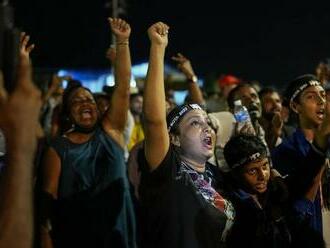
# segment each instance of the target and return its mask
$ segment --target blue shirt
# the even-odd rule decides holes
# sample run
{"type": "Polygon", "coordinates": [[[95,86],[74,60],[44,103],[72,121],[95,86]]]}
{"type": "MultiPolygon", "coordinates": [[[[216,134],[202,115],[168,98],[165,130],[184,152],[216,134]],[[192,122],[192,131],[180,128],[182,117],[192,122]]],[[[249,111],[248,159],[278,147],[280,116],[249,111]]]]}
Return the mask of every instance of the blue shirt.
{"type": "Polygon", "coordinates": [[[126,170],[124,158],[124,150],[99,126],[91,137],[87,142],[80,144],[71,143],[69,139],[63,137],[59,137],[52,142],[52,146],[58,154],[61,160],[61,172],[58,189],[58,198],[55,205],[55,213],[53,229],[55,240],[59,245],[54,247],[95,247],[100,248],[105,247],[132,248],[136,247],[135,238],[135,217],[126,170]]]}
{"type": "Polygon", "coordinates": [[[320,197],[320,192],[318,192],[316,197],[313,202],[306,199],[304,196],[311,186],[315,177],[318,173],[325,162],[325,156],[318,152],[316,150],[313,146],[305,137],[301,129],[297,129],[293,134],[293,135],[286,139],[278,146],[272,150],[272,155],[273,167],[279,171],[284,176],[288,176],[286,178],[288,185],[293,209],[302,220],[307,220],[310,227],[314,230],[322,234],[322,217],[320,197]]]}

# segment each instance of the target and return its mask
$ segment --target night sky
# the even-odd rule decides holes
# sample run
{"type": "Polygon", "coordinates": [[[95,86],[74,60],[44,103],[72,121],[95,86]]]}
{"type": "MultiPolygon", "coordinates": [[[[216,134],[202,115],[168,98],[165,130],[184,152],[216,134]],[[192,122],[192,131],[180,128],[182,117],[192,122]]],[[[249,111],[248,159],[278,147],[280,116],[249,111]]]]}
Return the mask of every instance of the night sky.
{"type": "MultiPolygon", "coordinates": [[[[191,58],[196,73],[201,76],[216,75],[223,73],[231,73],[247,80],[257,80],[265,84],[282,85],[289,80],[301,74],[314,72],[315,67],[319,60],[330,57],[330,8],[326,5],[311,1],[309,3],[290,1],[286,3],[279,1],[266,1],[262,4],[251,3],[247,1],[236,1],[226,2],[214,0],[195,1],[181,0],[157,0],[126,0],[126,13],[122,16],[130,22],[132,29],[132,35],[130,43],[133,63],[147,61],[149,44],[146,31],[149,25],[160,20],[168,23],[170,27],[169,45],[167,51],[167,60],[171,63],[169,57],[177,52],[181,52],[191,58]]],[[[34,65],[43,68],[72,67],[97,68],[104,68],[108,65],[104,55],[106,49],[110,43],[110,32],[106,18],[112,10],[106,7],[106,0],[79,1],[75,0],[33,0],[28,1],[18,0],[11,2],[15,9],[17,26],[29,32],[37,46],[33,54],[34,65]]]]}

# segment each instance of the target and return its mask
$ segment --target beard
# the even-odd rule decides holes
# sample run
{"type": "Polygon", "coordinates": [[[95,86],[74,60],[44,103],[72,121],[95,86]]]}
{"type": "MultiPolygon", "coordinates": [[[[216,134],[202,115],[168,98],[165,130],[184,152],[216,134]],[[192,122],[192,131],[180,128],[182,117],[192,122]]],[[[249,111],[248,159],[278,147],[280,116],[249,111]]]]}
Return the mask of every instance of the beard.
{"type": "Polygon", "coordinates": [[[249,108],[247,108],[250,115],[252,121],[255,120],[259,119],[261,116],[261,112],[259,107],[258,104],[254,103],[251,104],[247,107],[249,108]]]}

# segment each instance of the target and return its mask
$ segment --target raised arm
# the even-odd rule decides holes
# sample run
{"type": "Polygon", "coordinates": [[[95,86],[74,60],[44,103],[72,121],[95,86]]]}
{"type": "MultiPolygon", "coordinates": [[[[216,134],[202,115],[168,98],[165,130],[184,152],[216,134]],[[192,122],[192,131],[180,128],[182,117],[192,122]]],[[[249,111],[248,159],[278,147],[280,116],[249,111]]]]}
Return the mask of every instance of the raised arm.
{"type": "Polygon", "coordinates": [[[281,137],[283,127],[283,123],[284,124],[280,113],[275,113],[269,126],[266,126],[267,129],[265,129],[264,125],[263,127],[265,131],[265,136],[266,142],[270,150],[271,150],[278,144],[276,144],[281,137]]]}
{"type": "Polygon", "coordinates": [[[165,51],[168,41],[168,30],[169,28],[165,23],[159,22],[154,24],[148,29],[148,33],[151,44],[149,59],[149,64],[145,86],[144,93],[144,103],[143,110],[145,119],[145,155],[151,170],[156,169],[164,158],[169,148],[169,136],[167,131],[166,118],[166,112],[164,80],[164,59],[165,51]]]}
{"type": "MultiPolygon", "coordinates": [[[[320,128],[315,131],[315,135],[313,143],[316,147],[326,153],[326,150],[329,149],[329,143],[328,145],[330,133],[330,104],[326,101],[325,115],[324,119],[320,127],[320,128]]],[[[320,167],[317,174],[316,175],[313,179],[311,187],[309,189],[306,194],[306,198],[312,200],[314,200],[316,196],[320,186],[321,180],[325,171],[326,163],[324,160],[323,166],[320,167]]]]}
{"type": "Polygon", "coordinates": [[[68,80],[72,79],[71,76],[61,76],[63,77],[58,76],[55,74],[53,74],[52,77],[50,85],[48,88],[48,89],[44,95],[43,96],[42,101],[43,99],[43,104],[46,104],[49,99],[51,98],[54,93],[55,92],[60,88],[62,83],[64,80],[68,80]]]}
{"type": "Polygon", "coordinates": [[[200,105],[205,105],[205,100],[204,100],[202,92],[197,82],[197,77],[192,67],[190,60],[188,59],[180,53],[179,52],[176,56],[172,56],[172,60],[176,61],[177,62],[177,66],[182,73],[184,73],[187,79],[189,95],[190,95],[192,103],[196,103],[200,105]]]}
{"type": "Polygon", "coordinates": [[[0,208],[0,247],[32,247],[33,237],[33,164],[37,143],[38,129],[38,121],[41,104],[41,95],[38,89],[34,85],[31,78],[31,67],[29,59],[24,54],[20,54],[20,62],[18,68],[17,81],[17,85],[12,94],[8,95],[3,86],[3,81],[1,76],[0,83],[0,126],[3,131],[6,138],[7,154],[6,166],[4,172],[1,176],[0,187],[0,197],[1,201],[0,208]]]}
{"type": "Polygon", "coordinates": [[[122,134],[125,128],[126,121],[127,117],[127,112],[129,108],[129,93],[131,73],[131,63],[129,47],[129,38],[131,31],[130,25],[122,19],[118,18],[109,18],[109,21],[112,32],[116,35],[116,45],[115,70],[115,89],[111,101],[111,105],[109,109],[106,113],[102,123],[105,130],[107,132],[118,141],[123,144],[122,134]]]}

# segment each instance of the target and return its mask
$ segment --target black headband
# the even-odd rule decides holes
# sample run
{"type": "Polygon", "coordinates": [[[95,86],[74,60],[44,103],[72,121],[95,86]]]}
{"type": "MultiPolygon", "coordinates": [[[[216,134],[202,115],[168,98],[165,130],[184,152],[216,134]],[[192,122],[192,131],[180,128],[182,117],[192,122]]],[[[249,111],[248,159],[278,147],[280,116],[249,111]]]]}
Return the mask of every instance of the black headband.
{"type": "Polygon", "coordinates": [[[320,82],[319,82],[315,80],[311,80],[303,84],[298,88],[294,91],[290,99],[290,103],[291,102],[305,89],[310,86],[319,86],[321,85],[320,82]]]}
{"type": "Polygon", "coordinates": [[[180,106],[173,109],[167,116],[167,124],[168,132],[170,132],[172,131],[174,126],[180,121],[183,116],[192,110],[202,110],[202,108],[197,104],[186,104],[181,106],[180,106]]]}
{"type": "Polygon", "coordinates": [[[234,169],[242,166],[246,164],[257,160],[264,157],[267,157],[267,154],[262,154],[258,152],[255,153],[247,157],[245,157],[240,160],[236,163],[231,166],[231,169],[234,169]]]}

